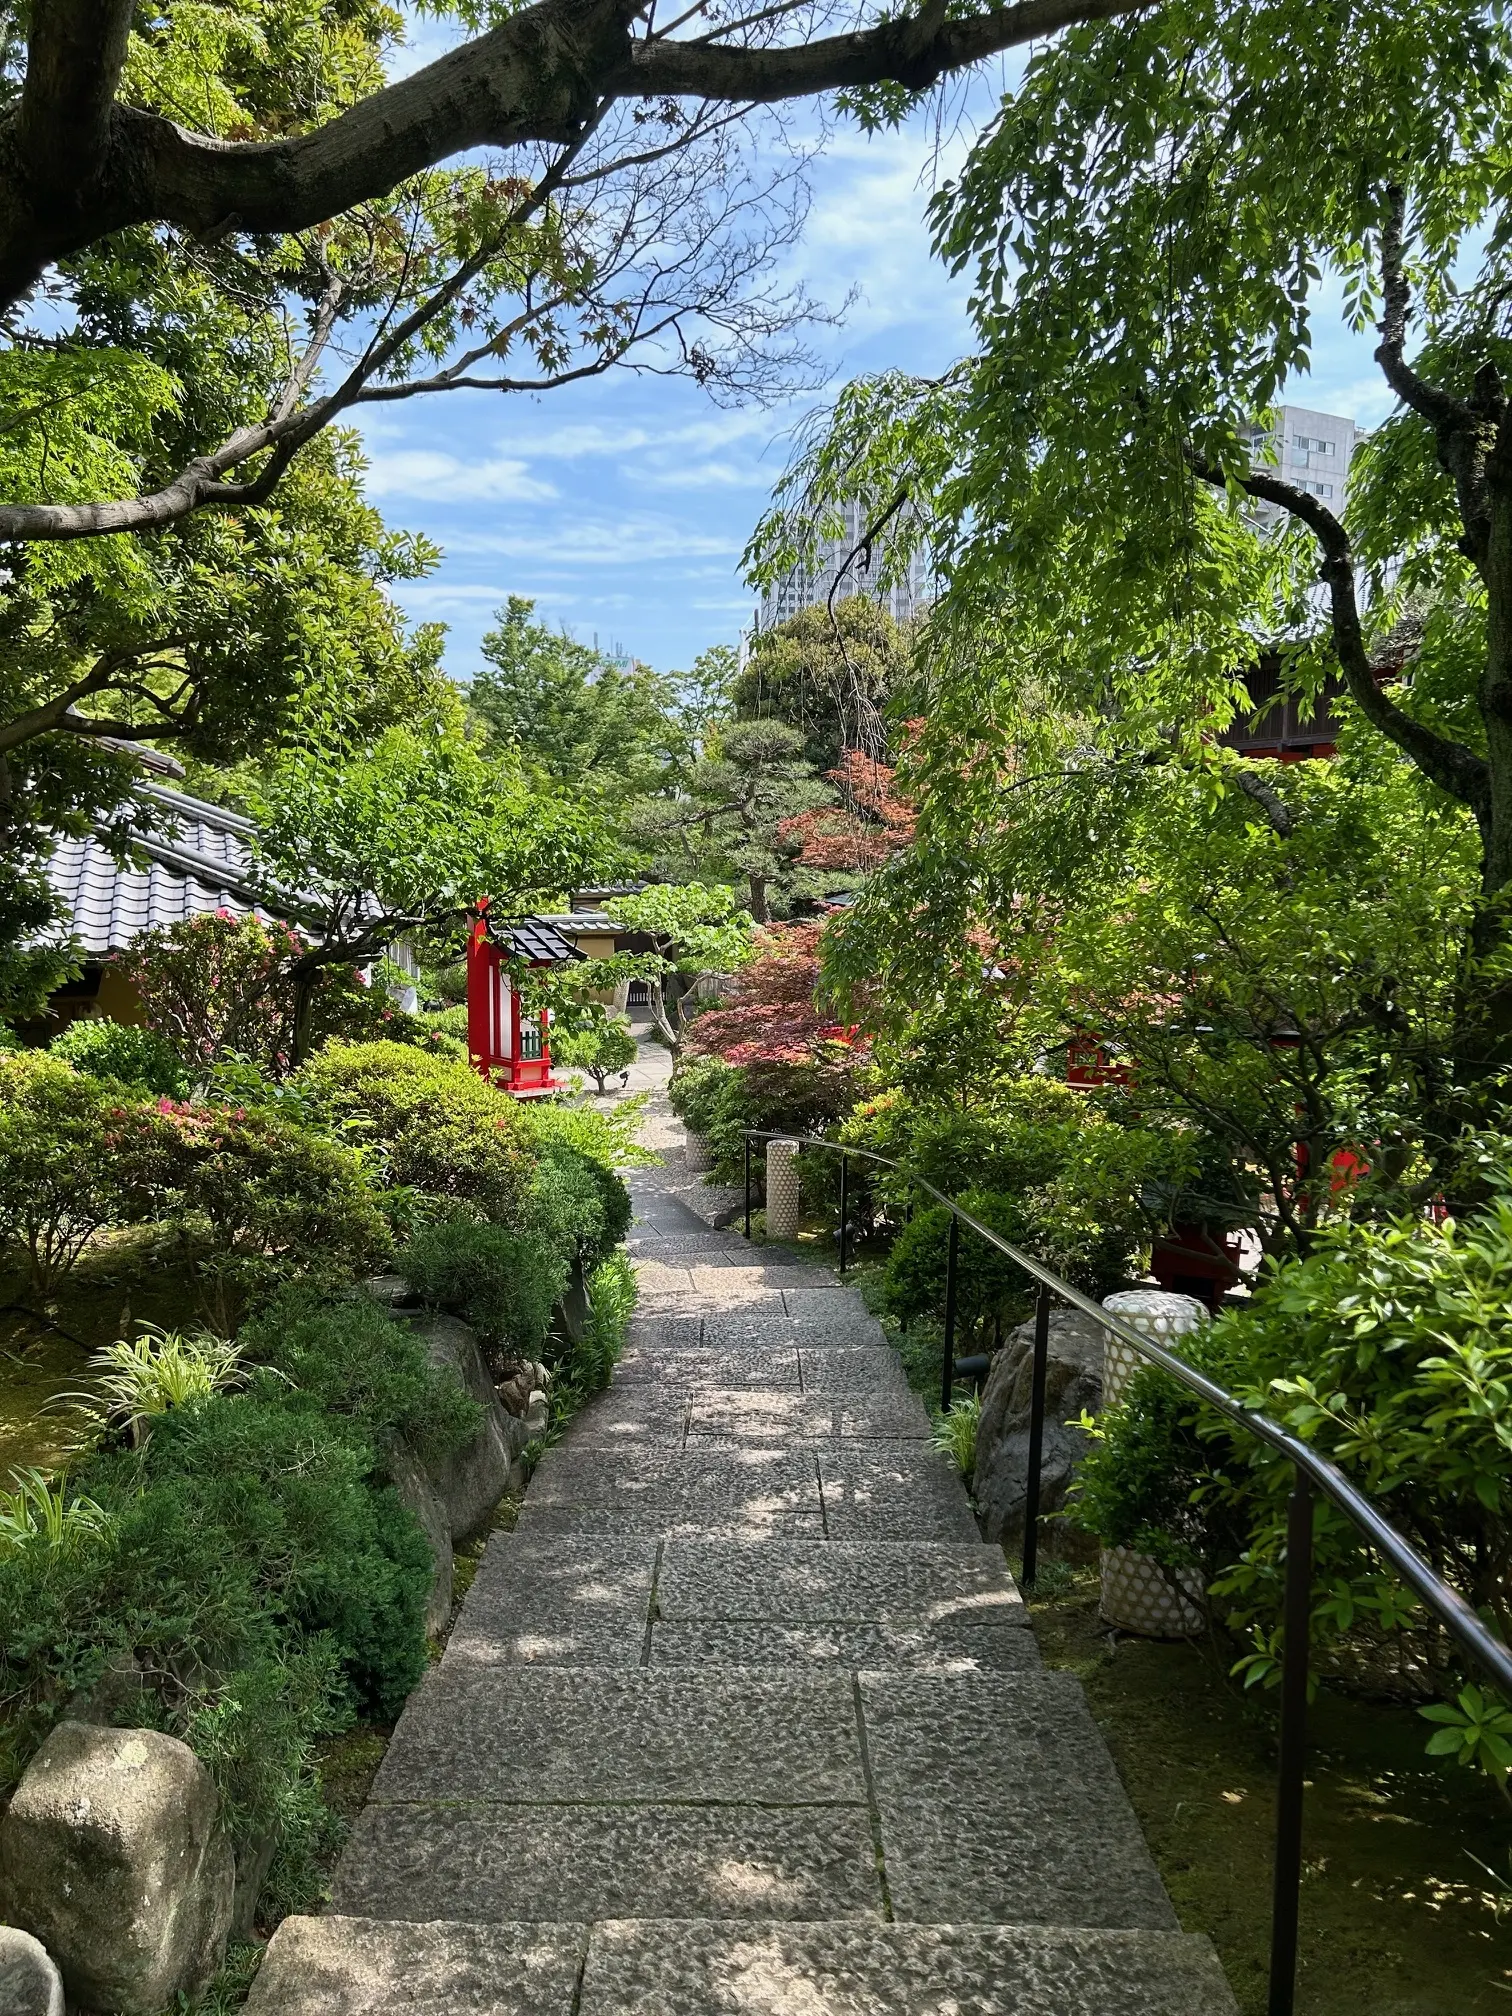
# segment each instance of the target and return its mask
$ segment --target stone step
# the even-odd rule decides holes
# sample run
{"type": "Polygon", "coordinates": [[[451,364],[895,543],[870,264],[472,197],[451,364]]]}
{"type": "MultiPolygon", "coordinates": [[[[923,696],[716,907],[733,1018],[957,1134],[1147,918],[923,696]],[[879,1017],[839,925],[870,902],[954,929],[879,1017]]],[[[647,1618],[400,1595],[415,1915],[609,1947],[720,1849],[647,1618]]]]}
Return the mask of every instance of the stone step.
{"type": "Polygon", "coordinates": [[[1171,1932],[1085,1930],[968,1923],[864,1926],[800,1922],[730,1925],[643,1919],[582,1923],[397,1923],[357,1917],[288,1918],[272,1938],[248,2004],[248,2016],[373,2016],[401,2008],[413,2016],[699,2016],[1112,2016],[1236,2016],[1237,2007],[1207,1939],[1171,1932]]]}
{"type": "Polygon", "coordinates": [[[336,1873],[335,1906],[346,1913],[417,1921],[453,1915],[473,1921],[622,1917],[629,1897],[642,1917],[946,1922],[966,1904],[981,1922],[1174,1931],[1175,1918],[1078,1683],[1066,1674],[1030,1670],[1009,1674],[738,1670],[727,1667],[626,1671],[490,1664],[450,1654],[412,1696],[336,1873]]]}
{"type": "Polygon", "coordinates": [[[635,1341],[628,1346],[615,1369],[615,1390],[645,1385],[672,1396],[690,1397],[696,1389],[841,1393],[909,1392],[896,1352],[878,1345],[810,1347],[806,1344],[699,1346],[635,1341]]]}
{"type": "Polygon", "coordinates": [[[695,1445],[704,1437],[762,1447],[783,1446],[815,1440],[928,1441],[932,1430],[921,1400],[912,1391],[891,1389],[854,1395],[790,1390],[729,1392],[716,1387],[679,1385],[671,1394],[649,1385],[616,1386],[591,1400],[572,1422],[572,1447],[654,1447],[672,1449],[695,1445]]]}
{"type": "Polygon", "coordinates": [[[812,1351],[828,1349],[869,1349],[885,1351],[898,1363],[879,1323],[859,1308],[840,1312],[827,1322],[791,1318],[774,1309],[762,1317],[716,1312],[703,1316],[688,1315],[676,1307],[650,1308],[633,1318],[626,1341],[628,1345],[644,1345],[663,1351],[690,1349],[753,1350],[787,1348],[812,1351]]]}
{"type": "Polygon", "coordinates": [[[827,1662],[843,1669],[1016,1670],[1039,1663],[1021,1600],[998,1549],[978,1544],[887,1542],[749,1543],[535,1535],[529,1527],[489,1542],[442,1663],[636,1668],[707,1665],[809,1667],[827,1662]]]}
{"type": "Polygon", "coordinates": [[[532,1479],[519,1521],[521,1530],[649,1534],[664,1537],[976,1540],[979,1532],[959,1479],[944,1457],[917,1441],[822,1441],[765,1448],[704,1436],[677,1448],[605,1446],[569,1440],[545,1453],[532,1479]]]}

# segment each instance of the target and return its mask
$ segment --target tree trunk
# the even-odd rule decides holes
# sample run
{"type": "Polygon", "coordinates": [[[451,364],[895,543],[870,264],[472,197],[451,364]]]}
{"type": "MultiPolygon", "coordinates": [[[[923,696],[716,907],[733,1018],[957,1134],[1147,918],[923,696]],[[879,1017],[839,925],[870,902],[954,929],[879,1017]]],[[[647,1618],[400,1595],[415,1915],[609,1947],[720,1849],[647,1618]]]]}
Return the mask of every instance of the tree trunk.
{"type": "Polygon", "coordinates": [[[769,922],[767,898],[767,878],[753,873],[749,878],[750,900],[750,910],[753,920],[760,925],[769,922]]]}
{"type": "Polygon", "coordinates": [[[1482,572],[1487,594],[1486,659],[1478,700],[1486,739],[1487,771],[1485,801],[1477,813],[1482,846],[1481,900],[1471,930],[1460,983],[1455,1048],[1462,1074],[1472,1081],[1512,1059],[1512,982],[1500,975],[1512,930],[1512,473],[1506,446],[1499,443],[1487,466],[1488,523],[1482,572]]]}

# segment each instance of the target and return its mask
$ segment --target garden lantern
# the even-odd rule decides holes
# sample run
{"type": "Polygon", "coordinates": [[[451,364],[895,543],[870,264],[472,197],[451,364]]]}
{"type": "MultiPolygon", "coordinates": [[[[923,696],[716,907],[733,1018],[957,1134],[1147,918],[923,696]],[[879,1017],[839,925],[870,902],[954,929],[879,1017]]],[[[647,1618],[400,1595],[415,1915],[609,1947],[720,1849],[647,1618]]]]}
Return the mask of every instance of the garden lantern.
{"type": "Polygon", "coordinates": [[[561,1088],[551,1069],[548,1010],[523,1011],[513,974],[518,967],[552,968],[582,961],[587,956],[553,924],[539,917],[494,920],[488,898],[478,902],[467,948],[468,1048],[473,1066],[490,1082],[520,1099],[552,1096],[561,1088]]]}

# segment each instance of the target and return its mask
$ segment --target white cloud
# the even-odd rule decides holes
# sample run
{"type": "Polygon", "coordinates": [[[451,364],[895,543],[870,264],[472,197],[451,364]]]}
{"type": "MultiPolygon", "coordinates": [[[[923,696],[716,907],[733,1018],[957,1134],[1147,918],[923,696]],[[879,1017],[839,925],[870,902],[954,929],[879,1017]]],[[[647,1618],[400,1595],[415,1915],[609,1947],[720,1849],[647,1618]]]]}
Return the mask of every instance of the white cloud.
{"type": "Polygon", "coordinates": [[[515,457],[498,457],[471,463],[454,454],[431,448],[387,448],[370,443],[367,488],[373,496],[423,499],[441,502],[483,501],[540,502],[556,498],[555,486],[529,474],[527,462],[515,457]]]}
{"type": "Polygon", "coordinates": [[[544,532],[520,526],[493,533],[459,533],[447,538],[450,552],[552,562],[560,566],[643,566],[653,562],[723,556],[737,557],[744,542],[722,534],[701,532],[681,523],[641,518],[629,514],[611,521],[569,519],[544,532]]]}

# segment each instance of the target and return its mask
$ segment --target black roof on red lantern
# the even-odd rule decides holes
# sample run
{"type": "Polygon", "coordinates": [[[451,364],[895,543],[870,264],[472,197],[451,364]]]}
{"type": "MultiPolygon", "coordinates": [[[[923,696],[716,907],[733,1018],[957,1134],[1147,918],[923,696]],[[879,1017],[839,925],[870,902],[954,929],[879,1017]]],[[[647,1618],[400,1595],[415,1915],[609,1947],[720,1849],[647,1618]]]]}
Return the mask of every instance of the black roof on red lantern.
{"type": "Polygon", "coordinates": [[[487,927],[489,938],[504,951],[533,965],[560,965],[584,960],[588,956],[554,924],[537,915],[498,921],[488,914],[487,927]]]}

